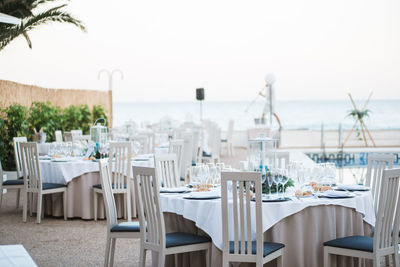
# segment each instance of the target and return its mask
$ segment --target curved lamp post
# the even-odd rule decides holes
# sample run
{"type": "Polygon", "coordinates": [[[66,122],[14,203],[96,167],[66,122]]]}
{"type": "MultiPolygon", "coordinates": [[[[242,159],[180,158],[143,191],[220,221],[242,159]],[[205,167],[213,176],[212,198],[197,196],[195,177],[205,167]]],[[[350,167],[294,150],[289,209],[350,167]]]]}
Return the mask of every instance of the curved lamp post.
{"type": "Polygon", "coordinates": [[[113,78],[115,73],[119,73],[122,80],[124,79],[124,77],[122,71],[118,69],[113,69],[115,70],[110,71],[106,69],[103,69],[98,72],[98,80],[100,80],[101,76],[102,72],[103,73],[107,74],[108,80],[108,89],[110,108],[110,115],[111,119],[109,121],[109,125],[110,129],[112,127],[113,117],[113,96],[112,92],[113,88],[113,78]]]}

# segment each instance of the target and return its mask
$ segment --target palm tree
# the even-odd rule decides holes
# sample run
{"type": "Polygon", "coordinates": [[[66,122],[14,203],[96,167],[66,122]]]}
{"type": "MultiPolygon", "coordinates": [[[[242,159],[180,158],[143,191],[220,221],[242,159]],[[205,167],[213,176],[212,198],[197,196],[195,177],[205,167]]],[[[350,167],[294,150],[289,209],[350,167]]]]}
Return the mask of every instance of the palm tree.
{"type": "Polygon", "coordinates": [[[27,32],[34,29],[40,25],[52,22],[70,23],[80,28],[81,30],[86,32],[86,29],[82,22],[66,12],[62,10],[68,4],[60,4],[54,7],[48,8],[44,11],[43,10],[45,5],[54,2],[61,2],[58,0],[0,0],[0,13],[2,13],[16,17],[21,19],[21,23],[18,25],[6,24],[0,23],[0,51],[5,47],[13,40],[21,35],[23,35],[27,42],[29,47],[32,48],[32,44],[27,32]],[[36,10],[41,10],[35,14],[34,14],[36,10]]]}

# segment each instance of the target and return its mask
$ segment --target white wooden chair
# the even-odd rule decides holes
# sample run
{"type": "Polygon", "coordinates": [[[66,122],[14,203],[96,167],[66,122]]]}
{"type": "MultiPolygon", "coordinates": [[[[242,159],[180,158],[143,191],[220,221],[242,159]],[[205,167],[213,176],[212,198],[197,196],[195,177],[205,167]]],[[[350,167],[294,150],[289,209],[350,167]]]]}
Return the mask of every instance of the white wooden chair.
{"type": "Polygon", "coordinates": [[[234,121],[235,120],[230,120],[228,124],[227,135],[226,133],[226,138],[221,139],[221,151],[224,145],[225,146],[227,153],[228,156],[233,156],[234,154],[234,150],[233,143],[232,138],[233,140],[234,121]]]}
{"type": "Polygon", "coordinates": [[[365,180],[365,186],[370,187],[372,196],[373,196],[374,203],[375,215],[377,212],[379,197],[378,199],[380,188],[382,175],[383,171],[387,168],[392,169],[395,159],[395,155],[391,154],[372,154],[368,156],[368,162],[366,175],[365,180]]]}
{"type": "Polygon", "coordinates": [[[177,162],[176,155],[174,154],[156,154],[154,157],[156,171],[158,179],[163,186],[164,187],[168,188],[179,187],[180,185],[180,174],[177,162]]]}
{"type": "Polygon", "coordinates": [[[400,209],[399,204],[400,196],[399,191],[400,173],[400,169],[392,169],[382,171],[381,186],[379,194],[379,206],[375,226],[374,237],[362,236],[352,236],[340,238],[328,241],[324,243],[324,267],[331,267],[330,255],[339,255],[359,258],[359,263],[363,259],[368,259],[373,260],[373,267],[380,266],[380,261],[383,256],[391,256],[395,267],[399,267],[398,246],[398,233],[400,218],[400,209]]]}
{"type": "Polygon", "coordinates": [[[140,132],[136,137],[137,141],[143,146],[143,153],[145,154],[154,153],[155,149],[155,134],[150,132],[140,132]]]}
{"type": "Polygon", "coordinates": [[[183,177],[185,181],[189,170],[192,165],[192,159],[193,139],[193,133],[191,132],[186,132],[182,134],[182,137],[184,141],[183,153],[183,157],[181,166],[180,170],[180,174],[181,180],[183,177]]]}
{"type": "Polygon", "coordinates": [[[184,140],[182,139],[177,139],[175,140],[171,140],[169,143],[169,149],[168,153],[176,155],[178,168],[179,172],[179,174],[182,178],[181,173],[183,161],[184,151],[184,140]]]}
{"type": "Polygon", "coordinates": [[[201,162],[202,151],[200,143],[201,141],[200,131],[198,130],[194,130],[193,133],[193,138],[192,157],[192,165],[194,165],[198,162],[201,162]]]}
{"type": "Polygon", "coordinates": [[[177,254],[195,251],[206,251],[206,266],[209,267],[210,265],[211,239],[206,236],[200,236],[188,233],[176,232],[166,234],[164,219],[161,205],[159,192],[160,188],[158,179],[154,168],[140,167],[133,167],[135,189],[135,193],[137,197],[140,225],[141,240],[140,251],[140,266],[145,267],[146,255],[147,250],[158,252],[158,267],[163,267],[165,262],[165,255],[175,254],[175,265],[177,265],[177,254]]]}
{"type": "MultiPolygon", "coordinates": [[[[131,222],[131,183],[131,142],[110,142],[109,153],[109,158],[110,174],[113,194],[124,194],[124,218],[131,222]]],[[[94,194],[94,220],[97,221],[97,212],[98,194],[104,194],[101,184],[97,184],[93,186],[94,194]]]]}
{"type": "Polygon", "coordinates": [[[33,194],[36,193],[38,198],[37,205],[37,223],[41,223],[42,209],[42,201],[43,195],[48,194],[61,193],[63,194],[63,198],[64,220],[67,220],[67,186],[63,184],[51,183],[43,183],[41,173],[39,161],[39,157],[37,143],[33,142],[28,142],[24,143],[20,143],[20,148],[22,167],[24,179],[23,202],[23,221],[26,222],[27,218],[28,194],[30,194],[30,212],[32,215],[32,210],[33,194]]]}
{"type": "Polygon", "coordinates": [[[100,175],[101,185],[103,189],[103,196],[106,214],[107,222],[107,235],[105,257],[105,261],[104,266],[113,266],[116,241],[117,238],[140,238],[140,227],[138,222],[123,222],[118,224],[117,219],[117,214],[115,202],[110,176],[110,168],[109,163],[107,159],[101,159],[99,162],[100,175]]]}
{"type": "Polygon", "coordinates": [[[62,132],[60,130],[56,130],[55,133],[55,139],[57,143],[59,143],[63,142],[62,132]]]}
{"type": "Polygon", "coordinates": [[[15,159],[16,171],[16,175],[17,179],[9,179],[5,181],[3,181],[3,176],[1,177],[0,178],[1,179],[0,184],[0,208],[2,201],[3,189],[12,190],[17,190],[16,204],[16,208],[20,207],[19,206],[20,196],[21,189],[22,191],[24,187],[24,182],[23,177],[20,152],[19,145],[22,142],[27,142],[27,138],[25,137],[14,137],[13,140],[14,153],[15,159]]]}
{"type": "Polygon", "coordinates": [[[285,245],[280,243],[264,242],[262,224],[262,199],[261,174],[254,172],[221,172],[222,217],[223,255],[223,267],[228,267],[231,262],[249,262],[256,263],[256,267],[261,267],[266,263],[276,259],[278,267],[282,267],[282,256],[285,245]],[[255,201],[252,201],[250,195],[250,186],[251,182],[255,187],[255,201]],[[232,198],[228,198],[228,182],[232,190],[232,198]],[[229,234],[229,233],[234,233],[233,242],[229,234]],[[251,230],[255,226],[255,233],[251,230]],[[232,210],[229,206],[232,205],[232,210]],[[255,241],[252,240],[255,236],[255,241]]]}
{"type": "Polygon", "coordinates": [[[18,190],[17,197],[17,204],[16,208],[20,207],[19,206],[19,202],[20,190],[23,190],[24,186],[23,181],[23,179],[15,179],[3,181],[3,172],[1,162],[0,160],[0,207],[1,209],[3,193],[3,189],[8,189],[6,190],[14,189],[18,190]]]}

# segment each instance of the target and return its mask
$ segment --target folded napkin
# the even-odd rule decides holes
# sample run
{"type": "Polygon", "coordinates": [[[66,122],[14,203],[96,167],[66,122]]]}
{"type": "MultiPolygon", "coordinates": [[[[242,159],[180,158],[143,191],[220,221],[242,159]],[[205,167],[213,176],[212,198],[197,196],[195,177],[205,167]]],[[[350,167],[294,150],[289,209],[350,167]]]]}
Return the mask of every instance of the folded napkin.
{"type": "Polygon", "coordinates": [[[349,197],[353,195],[354,194],[348,193],[350,192],[340,191],[329,190],[324,192],[320,195],[327,197],[349,197]]]}
{"type": "Polygon", "coordinates": [[[362,185],[354,184],[341,184],[336,187],[340,190],[344,190],[357,191],[359,190],[360,191],[364,191],[370,189],[367,187],[362,185]]]}
{"type": "Polygon", "coordinates": [[[160,193],[180,193],[188,191],[188,188],[186,187],[182,187],[168,188],[164,188],[164,187],[160,189],[160,193]]]}

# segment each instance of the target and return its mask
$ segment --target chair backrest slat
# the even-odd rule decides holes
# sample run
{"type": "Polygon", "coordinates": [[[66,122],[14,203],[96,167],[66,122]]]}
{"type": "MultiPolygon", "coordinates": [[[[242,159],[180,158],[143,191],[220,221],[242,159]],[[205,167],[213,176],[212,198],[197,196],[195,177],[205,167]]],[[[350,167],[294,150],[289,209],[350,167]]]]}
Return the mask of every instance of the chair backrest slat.
{"type": "Polygon", "coordinates": [[[39,156],[38,152],[37,143],[33,142],[19,142],[20,149],[20,153],[24,180],[25,189],[29,192],[38,192],[42,190],[42,180],[39,161],[39,156]]]}
{"type": "Polygon", "coordinates": [[[399,189],[400,181],[400,169],[391,169],[389,170],[383,170],[381,180],[380,178],[379,206],[377,212],[374,235],[374,253],[379,253],[379,250],[388,249],[393,249],[396,255],[397,254],[398,244],[398,232],[400,224],[400,209],[399,205],[400,197],[399,189]]]}
{"type": "Polygon", "coordinates": [[[257,246],[256,250],[258,255],[262,257],[263,253],[262,217],[261,200],[261,174],[254,172],[222,172],[221,176],[222,212],[223,238],[223,253],[241,255],[252,255],[252,243],[254,235],[257,242],[257,246]],[[233,253],[230,253],[230,240],[229,233],[233,232],[233,253]],[[254,184],[255,192],[255,202],[251,196],[251,188],[254,184]],[[256,229],[251,228],[255,223],[256,229]],[[255,214],[255,216],[252,216],[252,209],[255,214]],[[233,227],[233,231],[230,232],[230,227],[233,227]],[[232,211],[232,217],[229,211],[232,211]],[[253,217],[254,223],[251,222],[253,217]]]}
{"type": "Polygon", "coordinates": [[[23,177],[22,168],[20,151],[19,144],[21,142],[27,142],[27,137],[14,137],[13,140],[14,152],[16,168],[17,173],[17,177],[19,178],[23,177]]]}
{"type": "Polygon", "coordinates": [[[110,229],[116,225],[117,225],[117,215],[115,201],[113,194],[111,183],[110,174],[110,165],[107,159],[102,159],[99,161],[100,175],[101,183],[104,194],[103,195],[104,203],[106,212],[106,216],[108,224],[109,229],[110,229]]]}
{"type": "Polygon", "coordinates": [[[184,140],[182,139],[177,139],[175,140],[171,140],[169,144],[169,151],[168,153],[172,154],[176,154],[178,170],[179,170],[179,174],[182,172],[180,171],[183,163],[184,145],[184,140]]]}
{"type": "Polygon", "coordinates": [[[160,246],[165,247],[165,227],[163,213],[160,205],[159,186],[159,182],[154,168],[142,167],[135,167],[134,165],[133,169],[135,188],[135,193],[137,197],[139,217],[141,228],[142,239],[144,243],[153,246],[160,246]]]}
{"type": "Polygon", "coordinates": [[[174,187],[178,187],[180,184],[180,172],[178,168],[176,156],[175,154],[156,154],[154,158],[155,162],[156,171],[159,181],[163,183],[163,186],[169,188],[174,187]]]}
{"type": "Polygon", "coordinates": [[[55,138],[57,143],[59,143],[63,142],[63,139],[61,130],[56,130],[55,133],[55,138]]]}
{"type": "Polygon", "coordinates": [[[395,156],[391,154],[373,154],[368,156],[368,160],[367,171],[365,181],[365,186],[370,187],[372,196],[374,201],[375,214],[377,213],[379,198],[380,187],[381,183],[381,179],[383,172],[386,168],[390,169],[393,168],[393,164],[395,159],[395,156]]]}
{"type": "Polygon", "coordinates": [[[113,168],[109,168],[111,172],[110,173],[111,181],[113,190],[129,190],[130,186],[131,168],[131,142],[110,142],[109,157],[109,166],[114,166],[113,168]]]}

